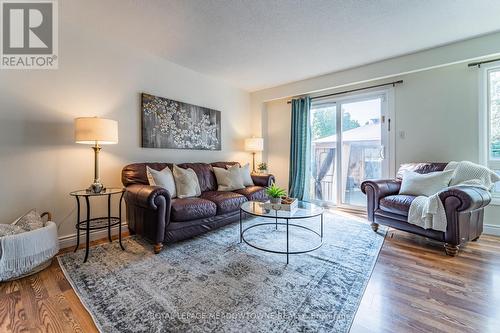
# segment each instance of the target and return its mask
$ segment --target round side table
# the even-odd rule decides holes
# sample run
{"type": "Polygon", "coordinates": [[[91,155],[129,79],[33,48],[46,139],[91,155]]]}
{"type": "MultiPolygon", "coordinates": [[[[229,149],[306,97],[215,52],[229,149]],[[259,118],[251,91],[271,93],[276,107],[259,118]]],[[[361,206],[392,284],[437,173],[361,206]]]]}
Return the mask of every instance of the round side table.
{"type": "Polygon", "coordinates": [[[86,245],[84,263],[87,261],[89,253],[90,233],[91,230],[100,230],[108,228],[108,238],[109,242],[112,242],[111,235],[111,227],[118,225],[119,229],[119,243],[122,250],[125,250],[122,244],[121,230],[122,216],[122,202],[125,191],[123,188],[109,188],[99,193],[93,193],[86,190],[80,190],[71,192],[70,195],[76,198],[77,204],[77,221],[76,225],[77,235],[77,243],[74,252],[76,252],[80,243],[80,231],[82,230],[86,232],[86,245]],[[102,197],[107,195],[107,208],[108,214],[104,217],[99,217],[91,218],[91,212],[90,197],[102,197]],[[111,216],[111,197],[114,195],[119,195],[119,207],[118,209],[119,213],[118,217],[114,216],[111,216]],[[81,208],[80,199],[84,198],[86,205],[86,219],[82,220],[80,216],[81,208]]]}

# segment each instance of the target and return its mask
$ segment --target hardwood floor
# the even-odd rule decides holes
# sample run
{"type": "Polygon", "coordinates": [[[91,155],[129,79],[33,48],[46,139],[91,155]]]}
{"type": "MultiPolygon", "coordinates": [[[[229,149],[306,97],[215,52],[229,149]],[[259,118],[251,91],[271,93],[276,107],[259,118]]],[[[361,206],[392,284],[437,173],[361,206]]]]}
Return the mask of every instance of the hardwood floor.
{"type": "MultiPolygon", "coordinates": [[[[445,256],[441,244],[402,232],[391,230],[388,234],[350,332],[500,332],[500,237],[482,236],[479,241],[470,243],[454,258],[445,256]]],[[[97,332],[92,319],[83,306],[65,278],[56,260],[49,268],[32,276],[11,282],[0,283],[0,332],[97,332]]],[[[106,240],[92,242],[96,244],[106,240]]]]}
{"type": "Polygon", "coordinates": [[[444,253],[442,244],[400,231],[391,230],[387,235],[376,265],[352,326],[350,332],[482,332],[500,332],[500,237],[482,235],[478,242],[471,242],[461,250],[458,257],[448,257],[444,253]]]}

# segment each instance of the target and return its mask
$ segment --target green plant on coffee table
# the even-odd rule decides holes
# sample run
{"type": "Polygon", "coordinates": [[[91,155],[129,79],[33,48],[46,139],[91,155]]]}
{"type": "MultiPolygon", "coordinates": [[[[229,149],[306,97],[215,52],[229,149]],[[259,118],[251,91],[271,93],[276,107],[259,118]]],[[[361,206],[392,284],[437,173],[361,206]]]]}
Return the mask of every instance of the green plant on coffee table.
{"type": "Polygon", "coordinates": [[[286,196],[286,191],[283,189],[275,185],[277,184],[273,183],[272,185],[266,188],[266,194],[271,198],[271,202],[275,203],[279,203],[281,201],[281,197],[286,196]]]}
{"type": "Polygon", "coordinates": [[[260,163],[259,165],[258,163],[257,169],[261,172],[263,172],[267,170],[267,164],[265,163],[260,163]]]}

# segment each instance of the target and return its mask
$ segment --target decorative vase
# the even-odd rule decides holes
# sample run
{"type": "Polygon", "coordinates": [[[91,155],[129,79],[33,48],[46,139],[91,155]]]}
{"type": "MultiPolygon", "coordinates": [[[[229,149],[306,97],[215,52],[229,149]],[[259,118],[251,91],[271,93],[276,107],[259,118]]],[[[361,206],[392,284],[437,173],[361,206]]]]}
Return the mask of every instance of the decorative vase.
{"type": "Polygon", "coordinates": [[[270,200],[271,203],[274,204],[279,204],[281,203],[281,199],[280,197],[276,198],[271,197],[270,200]]]}

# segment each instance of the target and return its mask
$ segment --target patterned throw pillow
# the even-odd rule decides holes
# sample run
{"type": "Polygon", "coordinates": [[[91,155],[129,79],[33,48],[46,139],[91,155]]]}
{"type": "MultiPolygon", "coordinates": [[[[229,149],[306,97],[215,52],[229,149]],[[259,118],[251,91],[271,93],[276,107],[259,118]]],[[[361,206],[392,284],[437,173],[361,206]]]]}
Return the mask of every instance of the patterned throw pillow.
{"type": "Polygon", "coordinates": [[[7,224],[0,224],[0,237],[13,235],[25,232],[26,230],[23,229],[15,225],[7,224]]]}
{"type": "Polygon", "coordinates": [[[15,221],[15,222],[11,224],[17,226],[27,231],[29,231],[37,229],[44,227],[44,223],[40,215],[37,211],[33,209],[15,221]]]}

